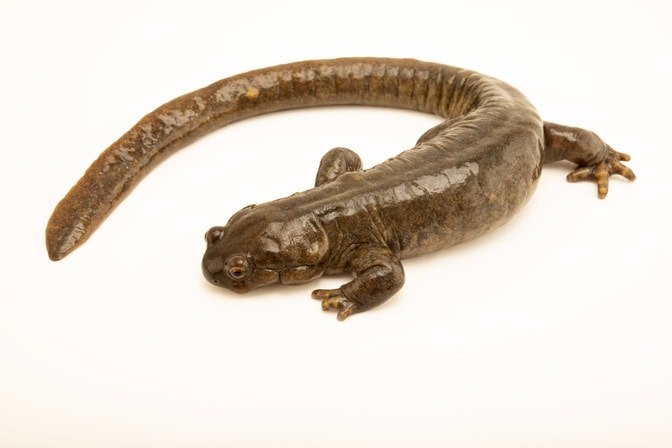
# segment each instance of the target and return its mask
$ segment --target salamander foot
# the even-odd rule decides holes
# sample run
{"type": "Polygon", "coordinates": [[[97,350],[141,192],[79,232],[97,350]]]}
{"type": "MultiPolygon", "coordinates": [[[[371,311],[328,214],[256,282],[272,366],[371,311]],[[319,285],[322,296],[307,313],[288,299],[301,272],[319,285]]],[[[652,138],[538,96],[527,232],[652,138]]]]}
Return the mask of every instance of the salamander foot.
{"type": "Polygon", "coordinates": [[[636,176],[632,170],[620,162],[623,161],[630,161],[630,156],[626,154],[618,152],[607,146],[608,150],[608,155],[604,160],[594,165],[588,166],[579,166],[573,171],[567,175],[567,181],[574,182],[585,180],[595,180],[598,187],[598,197],[601,199],[605,198],[608,192],[609,175],[618,174],[631,181],[635,180],[636,176]]]}
{"type": "Polygon", "coordinates": [[[321,300],[322,308],[324,311],[337,310],[337,320],[342,321],[355,312],[357,309],[356,305],[343,296],[340,289],[333,289],[329,290],[325,289],[317,289],[312,292],[312,297],[317,300],[321,300]]]}

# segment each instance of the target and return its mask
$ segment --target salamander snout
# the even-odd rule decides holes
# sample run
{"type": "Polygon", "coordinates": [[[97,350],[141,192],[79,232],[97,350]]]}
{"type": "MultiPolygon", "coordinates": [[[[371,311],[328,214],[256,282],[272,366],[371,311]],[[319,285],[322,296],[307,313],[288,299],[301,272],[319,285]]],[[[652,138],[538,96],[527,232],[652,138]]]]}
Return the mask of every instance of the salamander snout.
{"type": "Polygon", "coordinates": [[[221,285],[218,276],[223,272],[224,263],[222,259],[218,257],[204,257],[202,264],[202,269],[204,277],[211,283],[217,285],[221,285]]]}
{"type": "Polygon", "coordinates": [[[245,255],[235,254],[225,259],[215,254],[206,254],[203,259],[202,266],[203,273],[205,277],[209,282],[218,286],[224,286],[236,292],[246,292],[251,289],[253,289],[252,282],[248,282],[254,271],[253,264],[245,255]]]}

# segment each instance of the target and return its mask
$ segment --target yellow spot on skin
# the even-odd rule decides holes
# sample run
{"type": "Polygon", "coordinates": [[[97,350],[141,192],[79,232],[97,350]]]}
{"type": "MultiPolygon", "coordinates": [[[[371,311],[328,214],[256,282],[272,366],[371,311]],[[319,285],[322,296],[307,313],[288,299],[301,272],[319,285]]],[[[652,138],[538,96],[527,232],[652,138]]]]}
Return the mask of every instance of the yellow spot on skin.
{"type": "Polygon", "coordinates": [[[259,96],[259,92],[260,93],[258,89],[254,87],[249,87],[245,94],[245,96],[249,99],[255,99],[259,96]]]}

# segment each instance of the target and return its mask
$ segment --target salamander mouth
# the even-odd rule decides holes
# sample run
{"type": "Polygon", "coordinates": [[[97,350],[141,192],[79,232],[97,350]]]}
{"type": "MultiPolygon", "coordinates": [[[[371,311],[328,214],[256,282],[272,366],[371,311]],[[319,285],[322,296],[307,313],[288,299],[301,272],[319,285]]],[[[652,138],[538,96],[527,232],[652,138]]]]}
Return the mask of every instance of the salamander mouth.
{"type": "Polygon", "coordinates": [[[208,282],[216,286],[222,287],[234,292],[242,294],[256,288],[245,281],[240,281],[232,280],[222,271],[210,272],[204,264],[203,272],[204,276],[208,282]]]}
{"type": "Polygon", "coordinates": [[[207,281],[212,284],[232,291],[241,294],[251,291],[260,287],[280,282],[280,276],[275,270],[259,268],[253,270],[246,279],[242,280],[232,279],[225,271],[226,263],[219,257],[203,258],[202,268],[203,274],[207,281]]]}
{"type": "Polygon", "coordinates": [[[202,266],[202,271],[204,276],[208,282],[214,285],[226,288],[236,292],[244,292],[249,289],[245,286],[245,282],[232,280],[224,271],[225,263],[220,257],[207,257],[203,259],[202,266]]]}

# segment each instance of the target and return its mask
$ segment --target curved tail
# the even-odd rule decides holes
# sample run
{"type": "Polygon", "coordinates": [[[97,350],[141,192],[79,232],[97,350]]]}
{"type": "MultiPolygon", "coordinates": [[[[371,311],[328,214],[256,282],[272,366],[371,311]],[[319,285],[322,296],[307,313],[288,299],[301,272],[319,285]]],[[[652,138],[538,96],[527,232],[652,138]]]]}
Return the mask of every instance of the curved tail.
{"type": "Polygon", "coordinates": [[[168,102],[147,115],[102,153],[56,207],[46,227],[46,243],[49,256],[52,260],[62,259],[86,240],[141,179],[164,158],[208,132],[238,120],[274,111],[325,105],[361,105],[393,107],[428,112],[449,118],[462,115],[484,100],[483,82],[501,87],[503,83],[459,68],[407,59],[349,58],[343,59],[299,62],[257,70],[227,78],[168,102]]]}

